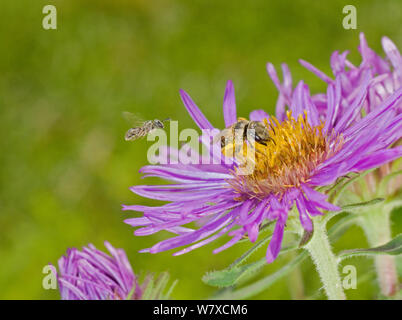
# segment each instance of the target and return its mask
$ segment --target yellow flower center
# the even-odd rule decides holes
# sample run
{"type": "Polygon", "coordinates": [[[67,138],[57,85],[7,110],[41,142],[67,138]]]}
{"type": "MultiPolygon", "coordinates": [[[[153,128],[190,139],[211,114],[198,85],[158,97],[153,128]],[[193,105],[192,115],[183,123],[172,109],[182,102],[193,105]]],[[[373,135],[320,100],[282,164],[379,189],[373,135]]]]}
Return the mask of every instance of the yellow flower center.
{"type": "MultiPolygon", "coordinates": [[[[270,138],[265,145],[257,142],[253,143],[244,143],[241,154],[246,160],[244,165],[237,168],[233,173],[236,178],[229,181],[230,185],[240,194],[240,198],[246,194],[248,198],[253,197],[262,199],[267,195],[273,193],[278,194],[283,193],[286,189],[294,187],[299,187],[301,183],[308,182],[309,178],[319,164],[335,154],[342,147],[343,141],[342,136],[328,135],[323,133],[324,123],[322,122],[316,126],[311,126],[307,120],[307,112],[295,119],[288,110],[286,120],[280,123],[275,117],[268,119],[264,119],[263,122],[268,130],[270,138]],[[254,159],[251,159],[247,154],[248,148],[254,148],[254,159]],[[252,168],[248,174],[244,174],[246,168],[248,170],[252,168]]],[[[226,154],[225,150],[222,151],[226,154]]]]}

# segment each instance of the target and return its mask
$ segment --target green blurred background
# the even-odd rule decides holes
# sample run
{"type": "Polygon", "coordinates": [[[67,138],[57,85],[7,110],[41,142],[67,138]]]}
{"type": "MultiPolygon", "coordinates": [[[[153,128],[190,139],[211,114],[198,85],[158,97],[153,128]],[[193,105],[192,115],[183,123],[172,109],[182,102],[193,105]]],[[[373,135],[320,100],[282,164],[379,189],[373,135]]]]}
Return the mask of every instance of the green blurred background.
{"type": "MultiPolygon", "coordinates": [[[[359,62],[357,50],[359,32],[364,31],[371,47],[382,54],[380,38],[386,34],[402,49],[402,4],[401,0],[385,1],[249,1],[233,1],[68,0],[61,1],[1,0],[0,5],[0,227],[0,299],[59,299],[58,291],[42,289],[42,268],[49,262],[55,263],[68,247],[80,247],[90,242],[103,250],[103,241],[108,240],[115,246],[125,249],[136,272],[155,272],[168,271],[179,280],[173,295],[174,299],[204,299],[215,291],[199,279],[206,271],[224,268],[248,248],[249,244],[240,244],[217,255],[212,255],[211,251],[228,239],[223,239],[183,256],[172,257],[170,252],[155,255],[139,254],[139,250],[168,237],[166,232],[147,237],[134,237],[132,228],[121,221],[135,213],[120,211],[121,204],[156,204],[131,193],[128,186],[143,183],[137,170],[146,163],[147,140],[130,143],[123,141],[123,135],[129,127],[121,115],[122,111],[131,111],[147,119],[170,117],[179,121],[181,129],[195,126],[181,103],[178,93],[179,87],[187,90],[215,126],[223,126],[221,107],[226,80],[233,79],[236,90],[238,113],[246,117],[251,109],[262,108],[272,112],[277,96],[276,90],[266,74],[265,65],[268,60],[278,66],[282,62],[288,63],[295,80],[305,79],[315,93],[324,90],[324,84],[298,64],[298,58],[304,58],[328,73],[331,51],[351,49],[351,61],[359,62]],[[47,4],[55,4],[58,12],[58,30],[43,30],[42,25],[42,7],[47,4]],[[358,30],[342,29],[342,7],[353,3],[357,8],[358,30]]],[[[367,246],[362,231],[353,226],[334,246],[335,250],[367,246]]],[[[306,298],[314,295],[321,286],[311,262],[302,264],[306,298]]],[[[374,279],[369,279],[346,293],[350,299],[371,299],[376,297],[377,288],[374,279]]],[[[255,299],[286,299],[292,297],[288,279],[283,279],[255,299]]],[[[356,258],[348,262],[356,265],[359,277],[374,271],[372,260],[364,258],[356,258]]],[[[265,268],[262,274],[267,274],[281,267],[289,259],[285,256],[265,268]]],[[[394,212],[394,233],[400,232],[401,221],[394,212]]]]}

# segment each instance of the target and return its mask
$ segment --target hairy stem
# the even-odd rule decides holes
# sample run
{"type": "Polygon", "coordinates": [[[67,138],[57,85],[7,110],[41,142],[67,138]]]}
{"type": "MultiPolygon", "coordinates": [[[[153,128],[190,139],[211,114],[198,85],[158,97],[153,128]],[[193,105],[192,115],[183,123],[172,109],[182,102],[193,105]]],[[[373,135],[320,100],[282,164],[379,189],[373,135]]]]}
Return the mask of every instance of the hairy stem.
{"type": "Polygon", "coordinates": [[[308,251],[316,267],[324,287],[328,299],[333,300],[345,300],[346,298],[345,294],[344,294],[342,285],[338,270],[338,262],[331,249],[326,230],[326,222],[322,217],[318,216],[313,219],[314,225],[314,232],[312,237],[305,247],[308,251]]]}

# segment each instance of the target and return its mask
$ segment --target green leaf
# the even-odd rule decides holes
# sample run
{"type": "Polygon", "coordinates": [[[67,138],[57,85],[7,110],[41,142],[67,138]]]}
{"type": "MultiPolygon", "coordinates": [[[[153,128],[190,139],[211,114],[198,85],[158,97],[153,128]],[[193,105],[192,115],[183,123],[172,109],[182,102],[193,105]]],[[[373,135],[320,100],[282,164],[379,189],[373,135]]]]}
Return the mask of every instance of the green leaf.
{"type": "MultiPolygon", "coordinates": [[[[266,265],[266,259],[265,257],[257,261],[246,265],[240,266],[232,264],[232,265],[225,269],[216,271],[209,272],[203,276],[202,280],[207,284],[212,286],[221,287],[227,287],[232,286],[236,284],[241,280],[248,276],[255,275],[258,270],[266,265]]],[[[292,245],[281,249],[280,255],[292,250],[297,249],[297,245],[292,245]]]]}
{"type": "Polygon", "coordinates": [[[235,267],[230,269],[226,269],[218,271],[209,272],[202,277],[202,281],[207,284],[212,286],[219,287],[228,287],[234,285],[244,271],[247,271],[248,268],[252,269],[252,265],[247,265],[240,267],[235,267]]]}
{"type": "Polygon", "coordinates": [[[268,235],[254,245],[242,255],[231,264],[228,268],[233,268],[240,265],[240,264],[245,262],[251,255],[263,245],[271,239],[272,235],[268,235]]]}
{"type": "Polygon", "coordinates": [[[341,210],[340,211],[336,211],[328,212],[325,214],[324,218],[327,222],[333,218],[333,217],[338,215],[344,212],[356,211],[369,206],[375,205],[384,201],[384,199],[382,198],[376,198],[371,200],[367,201],[349,204],[341,206],[341,210]]]}
{"type": "Polygon", "coordinates": [[[234,291],[230,289],[224,291],[211,298],[216,299],[222,300],[231,299],[237,300],[238,299],[246,299],[255,295],[265,290],[274,283],[292,270],[308,256],[307,251],[304,251],[294,259],[282,267],[277,271],[257,281],[250,285],[244,287],[240,289],[234,291]]]}
{"type": "Polygon", "coordinates": [[[371,200],[358,203],[356,203],[345,205],[341,207],[343,211],[351,211],[365,207],[375,205],[384,201],[384,199],[382,198],[376,198],[371,200]]]}
{"type": "Polygon", "coordinates": [[[344,259],[356,256],[377,255],[385,255],[383,254],[392,255],[397,255],[402,254],[402,234],[400,234],[389,242],[383,245],[374,248],[362,249],[355,249],[343,251],[339,253],[338,258],[344,259]]]}

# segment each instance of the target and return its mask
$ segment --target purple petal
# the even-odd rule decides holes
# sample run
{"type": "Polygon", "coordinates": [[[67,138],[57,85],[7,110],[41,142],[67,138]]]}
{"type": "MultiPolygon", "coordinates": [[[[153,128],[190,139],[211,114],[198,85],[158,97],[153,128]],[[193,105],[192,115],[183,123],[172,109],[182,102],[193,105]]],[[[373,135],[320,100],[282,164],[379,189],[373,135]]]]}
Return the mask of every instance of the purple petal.
{"type": "Polygon", "coordinates": [[[280,251],[283,238],[284,230],[284,229],[286,222],[287,217],[283,217],[283,218],[277,220],[273,234],[267,249],[266,256],[267,263],[272,263],[277,257],[280,251]]]}
{"type": "Polygon", "coordinates": [[[277,75],[275,68],[272,63],[267,63],[266,67],[268,74],[276,87],[277,87],[278,91],[281,92],[282,88],[281,89],[281,84],[277,75]]]}
{"type": "Polygon", "coordinates": [[[367,170],[373,168],[378,167],[388,162],[392,161],[401,157],[402,155],[402,146],[399,146],[392,149],[382,150],[375,152],[374,153],[359,161],[353,168],[354,169],[360,171],[367,170]]]}
{"type": "Polygon", "coordinates": [[[269,115],[263,110],[255,110],[251,112],[249,116],[251,122],[252,121],[262,121],[269,118],[269,115]]]}
{"type": "Polygon", "coordinates": [[[249,215],[249,217],[245,220],[241,222],[245,225],[250,224],[261,219],[263,215],[267,205],[270,200],[270,198],[267,198],[259,202],[255,209],[254,208],[253,214],[249,215]]]}
{"type": "Polygon", "coordinates": [[[285,216],[287,215],[287,211],[280,203],[275,196],[271,196],[269,199],[269,202],[270,206],[269,211],[267,215],[267,218],[271,220],[279,219],[281,216],[285,216]]]}
{"type": "Polygon", "coordinates": [[[227,225],[232,219],[234,215],[238,213],[238,208],[234,208],[230,213],[224,213],[223,216],[219,215],[214,219],[210,221],[205,225],[199,229],[189,234],[185,235],[179,236],[165,240],[153,246],[150,251],[151,253],[155,253],[172,249],[173,248],[189,244],[196,241],[201,240],[212,234],[227,225]]]}
{"type": "Polygon", "coordinates": [[[283,85],[285,92],[286,90],[287,95],[290,95],[292,90],[292,79],[291,74],[287,65],[286,63],[281,64],[281,65],[283,76],[283,85]]]}
{"type": "Polygon", "coordinates": [[[340,79],[338,76],[335,81],[335,88],[332,84],[328,85],[327,92],[327,101],[328,107],[325,124],[324,128],[324,132],[329,133],[332,129],[338,114],[341,98],[341,84],[340,79]]]}
{"type": "Polygon", "coordinates": [[[149,174],[170,180],[180,179],[181,180],[188,180],[188,184],[194,182],[194,180],[198,181],[219,180],[223,180],[233,178],[229,173],[214,172],[208,169],[211,167],[204,165],[203,167],[206,171],[199,170],[191,166],[187,165],[185,169],[178,166],[156,166],[148,165],[150,166],[145,166],[139,171],[145,174],[149,174]]]}
{"type": "Polygon", "coordinates": [[[309,187],[305,184],[302,184],[302,189],[306,195],[308,200],[319,201],[325,201],[327,198],[327,196],[309,187]]]}
{"type": "Polygon", "coordinates": [[[297,198],[296,199],[296,203],[297,209],[298,207],[300,221],[302,225],[305,230],[310,232],[314,229],[313,228],[312,222],[307,212],[306,207],[304,201],[304,197],[300,196],[297,198]]]}
{"type": "Polygon", "coordinates": [[[304,203],[308,212],[311,216],[322,215],[323,215],[323,212],[319,211],[312,201],[305,200],[305,202],[304,203]]]}
{"type": "Polygon", "coordinates": [[[327,197],[327,195],[325,195],[309,187],[305,184],[302,184],[302,189],[305,194],[307,198],[305,202],[310,202],[315,206],[317,206],[324,209],[332,211],[337,211],[342,209],[326,201],[327,197]]]}
{"type": "Polygon", "coordinates": [[[333,83],[334,81],[323,72],[318,69],[312,65],[308,62],[302,59],[300,59],[299,62],[300,64],[313,73],[321,79],[329,84],[333,83]]]}
{"type": "Polygon", "coordinates": [[[400,80],[402,81],[402,58],[397,48],[393,42],[388,38],[383,36],[382,40],[382,44],[384,51],[386,54],[398,75],[400,80]]]}
{"type": "Polygon", "coordinates": [[[326,169],[321,169],[311,177],[308,181],[310,185],[319,186],[323,186],[328,185],[334,182],[339,176],[334,170],[326,169]]]}
{"type": "Polygon", "coordinates": [[[254,243],[257,240],[259,232],[259,225],[256,223],[254,223],[245,229],[247,229],[247,231],[250,242],[254,243]]]}
{"type": "Polygon", "coordinates": [[[360,51],[363,61],[361,66],[367,66],[374,67],[374,71],[377,73],[381,74],[382,73],[386,73],[390,72],[390,69],[387,62],[379,56],[371,49],[368,46],[364,33],[360,33],[359,37],[360,39],[359,51],[360,51]]]}
{"type": "Polygon", "coordinates": [[[223,110],[225,125],[225,127],[229,127],[237,121],[236,106],[234,88],[233,84],[231,80],[228,80],[224,96],[223,106],[223,110]]]}
{"type": "Polygon", "coordinates": [[[292,86],[292,78],[288,67],[286,64],[282,64],[281,66],[283,74],[283,84],[281,84],[274,67],[271,63],[267,63],[267,66],[266,66],[268,74],[277,88],[279,92],[279,96],[277,100],[275,112],[277,118],[281,121],[285,120],[286,113],[285,106],[291,104],[292,86]]]}
{"type": "Polygon", "coordinates": [[[145,188],[148,186],[135,186],[130,188],[130,190],[140,196],[152,199],[166,201],[196,200],[205,199],[205,201],[209,200],[213,201],[216,197],[220,196],[231,197],[233,192],[227,188],[212,190],[208,190],[197,192],[183,192],[171,190],[161,191],[156,192],[145,188]]]}
{"type": "Polygon", "coordinates": [[[384,101],[373,111],[371,112],[360,121],[348,128],[344,133],[345,136],[356,135],[360,133],[362,129],[376,122],[376,118],[379,118],[382,114],[395,107],[401,101],[402,97],[402,88],[400,88],[391,95],[384,101]]]}
{"type": "Polygon", "coordinates": [[[214,254],[216,254],[222,251],[227,249],[237,243],[243,236],[244,235],[240,234],[234,237],[224,245],[214,250],[213,251],[214,254]]]}
{"type": "Polygon", "coordinates": [[[191,98],[185,91],[181,89],[180,91],[180,95],[183,102],[188,112],[200,129],[213,129],[213,127],[200,110],[191,98]]]}
{"type": "Polygon", "coordinates": [[[365,99],[367,95],[367,88],[369,84],[369,80],[371,79],[371,76],[369,72],[366,72],[364,78],[360,91],[358,95],[354,100],[351,106],[349,106],[347,111],[341,118],[337,124],[336,123],[335,130],[338,132],[342,132],[355,118],[360,112],[360,111],[363,106],[363,102],[365,99]]]}
{"type": "Polygon", "coordinates": [[[340,56],[338,51],[335,51],[331,56],[330,61],[331,67],[335,75],[344,71],[345,67],[346,55],[347,57],[348,51],[343,52],[340,56]]]}
{"type": "Polygon", "coordinates": [[[304,112],[303,105],[303,99],[302,101],[303,94],[304,82],[300,81],[296,87],[293,93],[291,107],[290,105],[290,109],[292,112],[292,116],[297,119],[297,118],[300,114],[303,115],[303,110],[304,112]]]}
{"type": "MultiPolygon", "coordinates": [[[[241,206],[239,212],[239,218],[244,221],[248,218],[249,214],[250,211],[253,205],[254,205],[254,201],[252,200],[246,200],[241,206]]],[[[251,216],[252,214],[252,213],[250,214],[251,216]]]]}
{"type": "Polygon", "coordinates": [[[309,88],[306,84],[304,87],[303,94],[303,105],[308,115],[308,119],[309,123],[313,126],[316,126],[320,124],[320,121],[318,111],[310,95],[309,88]]]}
{"type": "Polygon", "coordinates": [[[193,250],[201,247],[206,245],[211,242],[217,239],[227,232],[234,226],[234,222],[231,223],[222,229],[216,234],[206,239],[192,245],[179,251],[174,253],[173,255],[176,256],[184,254],[189,252],[193,250]]]}
{"type": "Polygon", "coordinates": [[[138,218],[133,218],[125,219],[124,222],[125,223],[130,225],[134,227],[140,226],[144,226],[149,225],[152,223],[148,218],[144,217],[136,217],[138,218]]]}
{"type": "Polygon", "coordinates": [[[278,120],[280,121],[284,121],[286,117],[286,109],[285,111],[286,99],[282,96],[284,95],[280,95],[277,100],[276,106],[275,109],[275,114],[278,120]]]}

